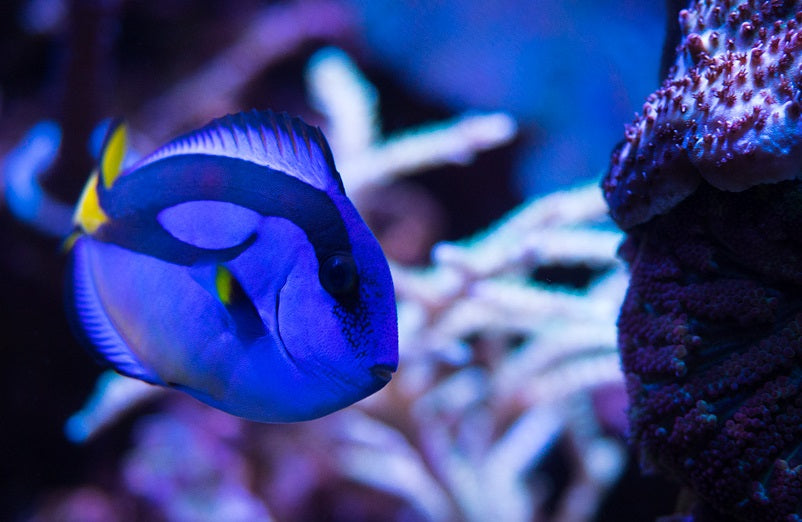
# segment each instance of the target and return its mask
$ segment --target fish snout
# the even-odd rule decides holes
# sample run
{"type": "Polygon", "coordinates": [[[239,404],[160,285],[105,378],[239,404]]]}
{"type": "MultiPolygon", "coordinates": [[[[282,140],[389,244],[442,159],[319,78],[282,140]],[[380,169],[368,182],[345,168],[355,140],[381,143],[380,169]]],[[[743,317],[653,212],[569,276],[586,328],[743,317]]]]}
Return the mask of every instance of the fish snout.
{"type": "Polygon", "coordinates": [[[396,369],[395,365],[383,364],[375,364],[369,369],[374,378],[384,384],[388,383],[392,378],[393,374],[396,369]]]}

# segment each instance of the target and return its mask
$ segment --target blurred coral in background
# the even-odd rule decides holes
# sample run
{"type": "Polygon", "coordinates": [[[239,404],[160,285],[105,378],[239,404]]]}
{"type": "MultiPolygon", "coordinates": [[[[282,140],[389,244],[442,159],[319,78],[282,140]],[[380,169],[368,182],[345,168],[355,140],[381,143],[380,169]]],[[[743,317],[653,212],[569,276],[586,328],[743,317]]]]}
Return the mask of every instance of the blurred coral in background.
{"type": "Polygon", "coordinates": [[[355,0],[125,2],[121,0],[26,1],[8,2],[2,24],[0,154],[3,158],[3,335],[4,480],[0,518],[14,520],[232,520],[431,520],[640,520],[670,511],[675,490],[669,485],[662,496],[643,497],[644,480],[632,480],[625,441],[625,396],[615,346],[615,321],[627,278],[615,254],[621,236],[612,226],[596,182],[622,126],[656,82],[664,9],[628,0],[612,2],[480,2],[362,2],[355,0]],[[144,154],[165,140],[220,115],[253,107],[289,111],[324,129],[347,190],[390,259],[397,294],[401,364],[391,384],[375,396],[320,420],[291,425],[263,425],[240,420],[173,393],[108,373],[101,375],[94,395],[84,407],[100,370],[71,336],[61,308],[63,265],[57,235],[92,165],[92,130],[105,117],[123,115],[130,121],[134,148],[144,154]]]}

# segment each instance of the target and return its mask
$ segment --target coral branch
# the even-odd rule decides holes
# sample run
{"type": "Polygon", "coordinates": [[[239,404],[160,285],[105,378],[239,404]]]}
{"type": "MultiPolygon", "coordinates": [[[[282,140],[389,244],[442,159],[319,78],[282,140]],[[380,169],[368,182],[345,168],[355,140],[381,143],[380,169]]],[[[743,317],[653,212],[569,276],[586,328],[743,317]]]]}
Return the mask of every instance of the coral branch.
{"type": "Polygon", "coordinates": [[[517,130],[514,120],[503,112],[481,115],[465,115],[450,121],[428,125],[383,139],[379,136],[377,111],[378,97],[374,89],[345,54],[334,49],[328,49],[318,53],[311,62],[306,76],[313,102],[318,110],[326,116],[326,130],[332,145],[337,163],[349,192],[357,197],[367,187],[388,182],[399,177],[446,164],[466,164],[473,160],[477,153],[505,144],[513,138],[517,130]]]}

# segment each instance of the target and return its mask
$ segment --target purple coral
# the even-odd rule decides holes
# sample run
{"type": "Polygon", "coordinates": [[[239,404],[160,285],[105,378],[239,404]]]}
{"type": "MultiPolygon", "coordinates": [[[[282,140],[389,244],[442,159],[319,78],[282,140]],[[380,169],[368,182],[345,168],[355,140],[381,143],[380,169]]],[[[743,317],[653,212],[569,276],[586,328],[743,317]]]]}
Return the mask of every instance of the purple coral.
{"type": "Polygon", "coordinates": [[[613,217],[629,234],[621,252],[631,269],[630,285],[619,319],[619,346],[629,394],[631,435],[647,466],[654,466],[683,482],[716,511],[740,520],[802,520],[802,280],[802,183],[798,178],[802,165],[802,126],[799,101],[802,70],[801,2],[742,2],[701,0],[679,14],[683,38],[668,79],[647,101],[642,115],[627,129],[625,142],[616,150],[602,187],[613,217]]]}
{"type": "Polygon", "coordinates": [[[612,217],[626,230],[668,210],[691,194],[703,180],[722,190],[740,191],[760,183],[776,182],[796,178],[802,167],[802,106],[800,102],[800,84],[802,80],[802,2],[763,1],[699,0],[678,15],[683,38],[677,50],[677,59],[662,86],[648,97],[639,116],[626,128],[625,139],[613,154],[611,168],[603,183],[604,194],[610,206],[612,217]]]}
{"type": "Polygon", "coordinates": [[[798,202],[802,195],[802,187],[788,182],[756,187],[740,193],[728,193],[704,186],[665,216],[659,216],[630,235],[623,249],[633,273],[619,321],[619,343],[631,403],[630,416],[632,438],[650,461],[688,483],[697,493],[723,512],[738,512],[748,520],[765,520],[766,513],[779,514],[796,513],[797,507],[791,498],[802,500],[802,482],[791,485],[772,469],[780,465],[793,469],[802,462],[796,451],[802,442],[802,373],[799,366],[802,361],[802,304],[799,293],[802,275],[799,264],[791,260],[779,267],[778,259],[797,260],[787,242],[793,242],[798,250],[800,237],[792,217],[801,218],[798,202]],[[738,234],[761,222],[765,235],[738,234]],[[775,218],[778,214],[790,217],[785,223],[775,218]],[[751,252],[764,252],[764,257],[747,255],[751,252]],[[771,199],[780,205],[765,205],[771,199]]]}

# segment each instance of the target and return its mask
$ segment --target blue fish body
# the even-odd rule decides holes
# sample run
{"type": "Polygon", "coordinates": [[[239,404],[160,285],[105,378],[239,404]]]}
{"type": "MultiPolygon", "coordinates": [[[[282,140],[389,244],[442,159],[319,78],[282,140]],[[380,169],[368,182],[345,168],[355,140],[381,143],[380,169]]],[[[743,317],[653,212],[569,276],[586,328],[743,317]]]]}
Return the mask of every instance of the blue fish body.
{"type": "Polygon", "coordinates": [[[68,308],[76,331],[94,353],[124,375],[185,391],[201,401],[238,416],[263,422],[287,422],[316,418],[346,406],[384,387],[398,363],[397,323],[394,294],[388,266],[379,245],[346,196],[327,144],[320,131],[285,115],[255,111],[223,117],[164,146],[126,170],[121,169],[126,129],[113,124],[101,154],[98,170],[90,179],[75,212],[76,233],[69,239],[68,308]]]}

